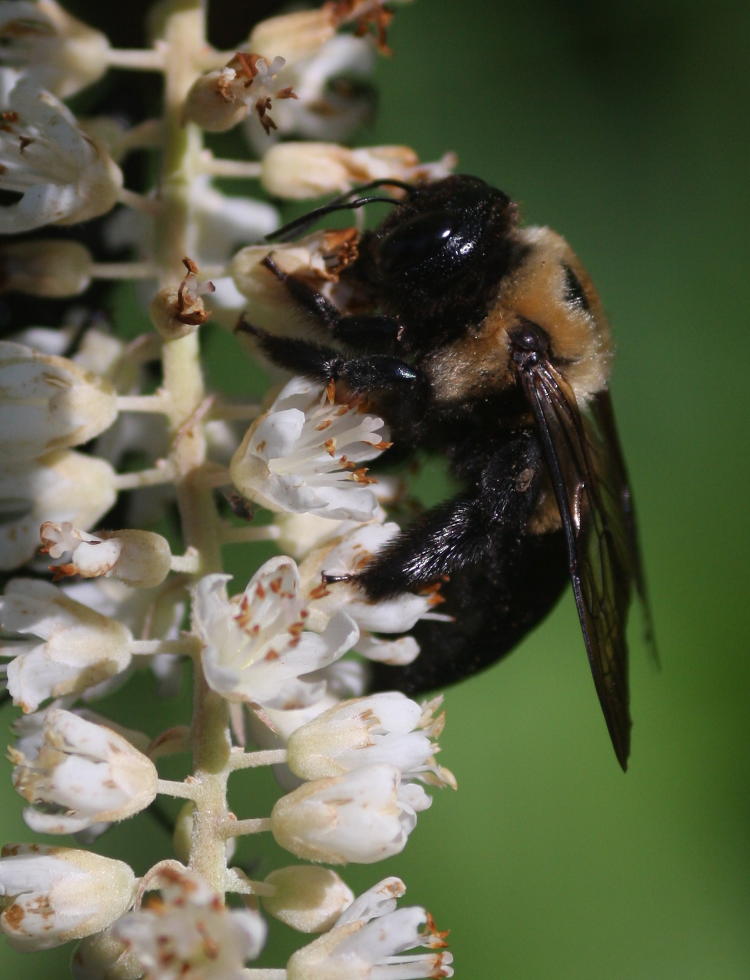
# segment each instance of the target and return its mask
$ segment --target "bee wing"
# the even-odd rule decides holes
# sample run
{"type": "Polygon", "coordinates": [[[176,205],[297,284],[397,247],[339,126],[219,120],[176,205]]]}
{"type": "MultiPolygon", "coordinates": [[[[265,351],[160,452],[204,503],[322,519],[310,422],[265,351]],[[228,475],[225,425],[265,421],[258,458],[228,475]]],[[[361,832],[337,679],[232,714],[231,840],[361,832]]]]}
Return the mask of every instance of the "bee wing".
{"type": "Polygon", "coordinates": [[[598,456],[606,467],[603,479],[603,484],[618,496],[624,522],[629,561],[643,613],[645,639],[651,655],[658,666],[659,659],[651,611],[643,566],[640,553],[638,530],[634,504],[614,415],[610,392],[605,390],[596,395],[592,401],[589,410],[597,429],[602,450],[598,456]]]}
{"type": "Polygon", "coordinates": [[[594,406],[591,420],[582,416],[572,390],[550,362],[542,358],[521,373],[521,381],[536,422],[546,462],[560,512],[568,554],[570,578],[595,686],[618,761],[625,770],[629,752],[631,723],[628,705],[628,654],[625,631],[633,581],[641,591],[643,579],[636,543],[635,525],[627,482],[607,394],[594,406]]]}

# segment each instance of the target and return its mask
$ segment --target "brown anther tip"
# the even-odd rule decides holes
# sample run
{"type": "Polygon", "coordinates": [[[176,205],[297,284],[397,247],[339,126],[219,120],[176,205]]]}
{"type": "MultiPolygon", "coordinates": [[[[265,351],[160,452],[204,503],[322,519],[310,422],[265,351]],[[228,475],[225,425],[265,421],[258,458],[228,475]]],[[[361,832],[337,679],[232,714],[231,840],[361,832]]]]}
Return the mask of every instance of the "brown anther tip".
{"type": "Polygon", "coordinates": [[[257,62],[260,56],[245,52],[237,52],[229,63],[237,72],[246,76],[252,81],[257,73],[257,62]]]}
{"type": "Polygon", "coordinates": [[[71,563],[66,563],[58,565],[52,565],[48,566],[48,570],[51,572],[53,582],[58,581],[64,578],[76,575],[78,572],[77,566],[71,563]]]}

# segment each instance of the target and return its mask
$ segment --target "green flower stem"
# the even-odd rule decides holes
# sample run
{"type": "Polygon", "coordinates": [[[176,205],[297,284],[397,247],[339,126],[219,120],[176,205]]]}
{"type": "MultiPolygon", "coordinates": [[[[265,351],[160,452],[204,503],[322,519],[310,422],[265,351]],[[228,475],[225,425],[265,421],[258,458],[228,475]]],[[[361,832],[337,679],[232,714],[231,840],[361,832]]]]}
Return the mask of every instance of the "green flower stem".
{"type": "Polygon", "coordinates": [[[153,49],[122,49],[112,48],[108,51],[107,60],[110,66],[132,70],[159,71],[163,69],[164,59],[162,53],[153,49]]]}
{"type": "Polygon", "coordinates": [[[285,763],[287,759],[287,749],[269,749],[248,753],[237,751],[233,752],[230,763],[233,770],[285,763]]]}
{"type": "Polygon", "coordinates": [[[168,408],[166,401],[162,395],[158,394],[156,395],[121,395],[117,397],[117,410],[120,412],[125,411],[162,414],[166,412],[168,408]]]}
{"type": "Polygon", "coordinates": [[[249,527],[245,527],[241,526],[237,527],[224,525],[221,532],[223,542],[228,544],[231,543],[246,543],[262,541],[277,540],[280,536],[280,530],[275,524],[249,527]]]}
{"type": "Polygon", "coordinates": [[[221,832],[225,838],[230,838],[271,831],[271,818],[249,818],[241,820],[231,819],[226,821],[221,828],[221,832]]]}
{"type": "Polygon", "coordinates": [[[190,784],[184,782],[161,779],[157,781],[157,790],[159,794],[166,795],[173,797],[192,800],[195,796],[194,787],[190,784]]]}
{"type": "MultiPolygon", "coordinates": [[[[183,275],[182,258],[196,254],[195,185],[201,172],[202,134],[196,126],[183,122],[182,113],[185,97],[198,74],[201,56],[206,46],[204,4],[198,0],[173,0],[164,14],[162,35],[165,42],[164,137],[160,193],[162,212],[156,226],[156,260],[161,288],[174,287],[183,275]]],[[[165,342],[163,350],[163,387],[169,402],[169,421],[172,444],[170,459],[176,470],[176,490],[186,548],[194,548],[199,557],[201,574],[222,570],[218,520],[211,490],[200,477],[207,455],[204,412],[199,411],[206,397],[198,330],[165,342]]],[[[194,697],[192,737],[195,789],[189,864],[216,890],[222,892],[226,868],[225,843],[220,830],[229,818],[226,793],[231,745],[226,702],[207,686],[200,663],[196,657],[194,672],[194,697]]]]}
{"type": "Polygon", "coordinates": [[[114,478],[113,483],[115,488],[118,492],[146,487],[173,483],[175,479],[175,471],[169,462],[167,464],[137,471],[117,474],[114,478]]]}

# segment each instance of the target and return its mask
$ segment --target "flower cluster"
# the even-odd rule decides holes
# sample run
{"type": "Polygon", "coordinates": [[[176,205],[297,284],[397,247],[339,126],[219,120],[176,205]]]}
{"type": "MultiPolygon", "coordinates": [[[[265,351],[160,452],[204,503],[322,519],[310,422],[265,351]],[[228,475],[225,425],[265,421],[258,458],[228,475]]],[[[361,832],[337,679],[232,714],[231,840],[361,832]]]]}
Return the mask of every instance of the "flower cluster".
{"type": "MultiPolygon", "coordinates": [[[[44,327],[18,327],[0,346],[0,569],[13,573],[0,598],[2,677],[19,716],[8,752],[30,830],[94,841],[114,823],[144,814],[161,794],[185,802],[174,836],[178,860],[168,857],[138,876],[127,864],[80,848],[9,844],[0,856],[0,930],[17,950],[39,950],[77,940],[72,969],[77,977],[246,978],[265,941],[268,917],[316,938],[299,948],[275,978],[450,977],[451,957],[429,914],[420,907],[395,908],[406,887],[389,877],[356,898],[332,865],[369,864],[400,853],[436,788],[455,787],[453,775],[436,761],[444,720],[439,697],[422,705],[397,692],[366,695],[368,661],[408,664],[420,651],[409,631],[421,618],[438,618],[435,593],[406,593],[375,604],[359,591],[352,577],[400,531],[386,516],[389,486],[374,479],[367,466],[391,446],[386,424],[355,398],[301,377],[288,379],[259,405],[233,402],[206,386],[200,341],[205,330],[233,326],[242,312],[279,334],[296,332],[301,318],[257,242],[279,223],[268,202],[223,194],[213,179],[255,177],[275,198],[300,199],[344,191],[372,179],[416,180],[445,174],[452,159],[424,165],[408,147],[342,147],[373,107],[365,89],[342,80],[370,72],[391,16],[378,0],[337,0],[261,22],[230,53],[213,50],[205,36],[203,3],[160,3],[158,35],[147,50],[122,50],[51,0],[8,0],[0,13],[0,190],[0,230],[10,236],[56,225],[54,237],[10,238],[0,245],[1,289],[80,303],[92,281],[136,281],[153,330],[128,341],[77,305],[44,327]],[[188,665],[196,676],[191,722],[149,734],[115,724],[89,707],[142,669],[152,671],[160,697],[173,690],[188,665]],[[78,120],[63,100],[101,79],[111,67],[160,73],[165,93],[161,117],[126,125],[112,117],[78,120]],[[261,766],[273,766],[284,791],[267,816],[230,812],[226,790],[261,766]],[[297,861],[256,880],[230,862],[235,838],[266,832],[297,861]],[[275,540],[281,553],[260,565],[242,589],[222,569],[225,546],[275,540]],[[203,132],[240,128],[251,159],[217,159],[203,144],[203,132]],[[125,187],[128,154],[146,150],[162,160],[156,187],[125,187]],[[129,261],[109,261],[75,238],[80,222],[98,222],[103,249],[130,249],[129,261]],[[189,751],[193,762],[181,780],[160,777],[159,759],[189,751]],[[165,537],[164,505],[179,513],[179,536],[165,537]]],[[[339,273],[356,257],[357,228],[317,233],[273,249],[278,269],[303,271],[331,301],[346,304],[339,273]]]]}

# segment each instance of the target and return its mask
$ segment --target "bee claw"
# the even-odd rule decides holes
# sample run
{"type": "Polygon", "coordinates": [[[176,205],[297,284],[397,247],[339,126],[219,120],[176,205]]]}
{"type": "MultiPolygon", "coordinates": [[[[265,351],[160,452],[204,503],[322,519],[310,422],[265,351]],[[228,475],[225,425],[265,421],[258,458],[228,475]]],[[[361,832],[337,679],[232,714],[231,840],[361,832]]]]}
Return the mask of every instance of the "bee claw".
{"type": "Polygon", "coordinates": [[[344,582],[352,582],[356,577],[353,573],[335,574],[322,572],[321,575],[322,583],[325,585],[344,582]]]}

